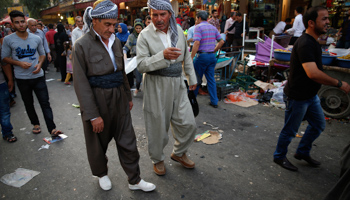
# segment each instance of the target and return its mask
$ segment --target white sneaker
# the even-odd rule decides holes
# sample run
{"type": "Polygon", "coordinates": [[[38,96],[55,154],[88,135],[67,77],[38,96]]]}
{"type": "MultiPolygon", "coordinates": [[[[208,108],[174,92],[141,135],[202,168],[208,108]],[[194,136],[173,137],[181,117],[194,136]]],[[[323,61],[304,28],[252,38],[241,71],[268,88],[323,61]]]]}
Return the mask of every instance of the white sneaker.
{"type": "Polygon", "coordinates": [[[142,179],[141,180],[138,184],[133,185],[129,184],[129,189],[132,190],[143,190],[144,192],[148,192],[152,191],[157,187],[154,184],[147,182],[142,179]]]}
{"type": "Polygon", "coordinates": [[[104,176],[100,178],[99,177],[99,181],[100,187],[104,190],[109,190],[113,187],[112,186],[111,182],[108,176],[106,175],[104,176]]]}
{"type": "Polygon", "coordinates": [[[138,93],[138,90],[136,88],[135,91],[133,93],[134,97],[136,97],[138,93]]]}

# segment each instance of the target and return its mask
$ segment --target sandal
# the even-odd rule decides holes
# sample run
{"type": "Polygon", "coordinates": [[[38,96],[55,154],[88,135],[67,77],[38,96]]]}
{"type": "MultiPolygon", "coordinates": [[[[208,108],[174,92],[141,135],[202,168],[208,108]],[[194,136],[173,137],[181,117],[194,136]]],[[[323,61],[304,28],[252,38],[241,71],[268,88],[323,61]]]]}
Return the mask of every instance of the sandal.
{"type": "Polygon", "coordinates": [[[32,130],[33,134],[40,134],[41,133],[41,129],[39,125],[35,125],[32,130]]]}
{"type": "Polygon", "coordinates": [[[51,135],[52,138],[59,137],[60,134],[63,134],[63,132],[59,130],[53,129],[50,135],[51,135]]]}
{"type": "Polygon", "coordinates": [[[17,138],[12,134],[9,135],[4,137],[3,138],[3,139],[10,143],[16,142],[17,140],[17,138]]]}

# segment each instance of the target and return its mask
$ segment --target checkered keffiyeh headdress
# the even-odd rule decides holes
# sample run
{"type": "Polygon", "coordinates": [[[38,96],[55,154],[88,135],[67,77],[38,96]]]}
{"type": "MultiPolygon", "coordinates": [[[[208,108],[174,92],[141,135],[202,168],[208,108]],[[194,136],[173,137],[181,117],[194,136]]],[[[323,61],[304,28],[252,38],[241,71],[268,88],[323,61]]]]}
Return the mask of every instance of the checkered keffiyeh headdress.
{"type": "Polygon", "coordinates": [[[177,25],[175,18],[175,14],[169,0],[148,0],[148,2],[147,4],[149,8],[150,11],[150,9],[159,10],[165,10],[170,11],[172,15],[170,19],[171,38],[171,46],[175,48],[178,40],[178,36],[177,25]]]}
{"type": "Polygon", "coordinates": [[[117,19],[118,17],[118,6],[109,0],[105,0],[97,4],[95,8],[93,8],[90,6],[86,8],[85,12],[83,17],[84,25],[83,31],[86,33],[90,29],[92,21],[93,18],[104,19],[117,19]]]}

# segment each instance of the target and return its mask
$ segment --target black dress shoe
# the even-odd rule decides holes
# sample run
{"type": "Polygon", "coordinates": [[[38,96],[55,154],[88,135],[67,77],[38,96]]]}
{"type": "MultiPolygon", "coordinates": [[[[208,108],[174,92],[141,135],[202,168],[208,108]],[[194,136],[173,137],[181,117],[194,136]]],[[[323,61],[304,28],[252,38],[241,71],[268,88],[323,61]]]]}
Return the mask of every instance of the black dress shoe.
{"type": "Polygon", "coordinates": [[[209,101],[209,105],[215,108],[218,108],[218,105],[215,105],[210,102],[209,101]]]}
{"type": "Polygon", "coordinates": [[[291,164],[287,158],[282,158],[284,159],[274,159],[274,162],[284,168],[288,170],[294,171],[298,171],[298,168],[296,167],[292,164],[291,164]]]}
{"type": "Polygon", "coordinates": [[[309,156],[302,155],[296,154],[295,153],[294,158],[295,158],[299,160],[304,160],[309,164],[312,166],[316,167],[320,165],[321,165],[321,163],[313,159],[309,156]]]}

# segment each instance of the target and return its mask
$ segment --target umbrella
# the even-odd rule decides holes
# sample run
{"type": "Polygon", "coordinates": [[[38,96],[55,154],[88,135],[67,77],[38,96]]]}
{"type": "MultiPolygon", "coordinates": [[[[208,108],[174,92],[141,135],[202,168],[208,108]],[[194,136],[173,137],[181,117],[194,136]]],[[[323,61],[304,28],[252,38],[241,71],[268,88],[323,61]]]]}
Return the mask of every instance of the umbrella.
{"type": "MultiPolygon", "coordinates": [[[[11,16],[9,16],[5,17],[1,22],[0,20],[0,25],[4,25],[6,23],[11,23],[12,24],[10,17],[11,16]]],[[[25,16],[25,21],[29,20],[27,19],[29,18],[25,16]]]]}

